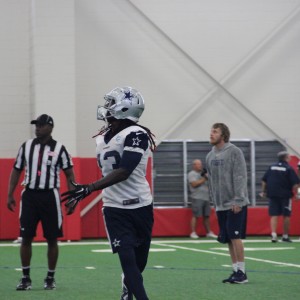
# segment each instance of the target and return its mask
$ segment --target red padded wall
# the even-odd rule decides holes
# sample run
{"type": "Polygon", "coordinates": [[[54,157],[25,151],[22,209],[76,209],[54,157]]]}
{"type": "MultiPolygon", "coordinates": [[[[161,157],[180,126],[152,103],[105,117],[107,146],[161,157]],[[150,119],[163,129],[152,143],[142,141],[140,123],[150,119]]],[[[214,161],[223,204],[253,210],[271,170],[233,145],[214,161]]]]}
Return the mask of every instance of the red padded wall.
{"type": "Polygon", "coordinates": [[[19,236],[19,226],[18,222],[19,214],[19,203],[18,199],[22,189],[19,185],[16,190],[15,197],[17,204],[17,206],[14,213],[7,209],[7,198],[8,184],[10,175],[14,161],[14,159],[0,159],[0,218],[0,239],[13,239],[19,236]]]}
{"type": "MultiPolygon", "coordinates": [[[[79,212],[95,198],[98,194],[94,193],[81,202],[74,214],[69,216],[64,215],[64,238],[61,240],[79,240],[82,238],[97,238],[106,236],[101,210],[102,206],[101,201],[81,218],[79,212]]],[[[15,196],[18,204],[15,212],[13,213],[8,210],[6,206],[7,196],[7,190],[9,178],[14,159],[0,159],[0,239],[15,239],[19,234],[19,224],[18,220],[19,212],[19,204],[20,194],[22,189],[20,184],[15,192],[15,196]]],[[[190,208],[155,208],[154,212],[155,222],[153,232],[153,236],[188,236],[190,232],[190,221],[192,214],[190,208]]],[[[249,207],[247,231],[248,235],[269,235],[270,231],[269,226],[269,219],[267,207],[249,207]]],[[[101,175],[95,158],[73,158],[76,177],[76,181],[80,183],[88,183],[99,179],[101,175]]],[[[291,219],[290,235],[300,235],[300,201],[293,199],[293,211],[291,219]]],[[[218,227],[215,213],[213,210],[211,218],[211,226],[213,231],[217,233],[218,227]]],[[[152,183],[151,170],[151,160],[147,170],[147,177],[150,183],[152,183]]],[[[64,175],[61,176],[62,182],[61,192],[66,191],[66,184],[64,175]]],[[[297,168],[298,158],[292,157],[291,165],[296,169],[297,168]]],[[[198,225],[198,231],[200,235],[204,235],[204,229],[200,221],[198,225]]],[[[36,240],[43,240],[41,228],[39,228],[36,240]]],[[[282,221],[280,220],[278,229],[278,233],[282,234],[282,221]]]]}

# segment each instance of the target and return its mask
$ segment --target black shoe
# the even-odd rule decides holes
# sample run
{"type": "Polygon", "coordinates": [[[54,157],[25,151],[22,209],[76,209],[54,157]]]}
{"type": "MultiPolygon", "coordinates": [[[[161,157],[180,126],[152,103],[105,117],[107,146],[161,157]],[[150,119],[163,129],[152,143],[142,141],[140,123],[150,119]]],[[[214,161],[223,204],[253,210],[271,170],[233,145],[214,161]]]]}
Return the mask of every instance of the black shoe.
{"type": "Polygon", "coordinates": [[[19,284],[17,285],[16,290],[30,290],[32,287],[32,282],[29,276],[23,276],[20,280],[19,284]]]}
{"type": "Polygon", "coordinates": [[[235,275],[237,272],[233,271],[233,273],[226,279],[222,280],[223,283],[231,283],[232,279],[235,275]]]}
{"type": "Polygon", "coordinates": [[[287,238],[282,238],[282,242],[287,242],[291,243],[292,241],[289,237],[287,238]]]}
{"type": "Polygon", "coordinates": [[[240,270],[238,270],[234,276],[232,278],[230,283],[234,283],[241,284],[247,283],[248,281],[246,273],[244,273],[240,270]]]}
{"type": "Polygon", "coordinates": [[[44,280],[44,289],[47,290],[51,290],[56,289],[56,285],[54,277],[51,277],[47,276],[44,280]]]}

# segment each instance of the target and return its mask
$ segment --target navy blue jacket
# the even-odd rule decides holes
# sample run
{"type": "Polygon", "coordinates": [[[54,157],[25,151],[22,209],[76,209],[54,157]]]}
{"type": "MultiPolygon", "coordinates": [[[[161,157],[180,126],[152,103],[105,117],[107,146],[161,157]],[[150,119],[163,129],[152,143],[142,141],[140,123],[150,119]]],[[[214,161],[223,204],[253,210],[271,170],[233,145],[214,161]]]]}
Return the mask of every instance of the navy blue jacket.
{"type": "Polygon", "coordinates": [[[293,189],[292,191],[294,185],[299,184],[299,179],[293,168],[285,161],[280,161],[270,166],[264,175],[262,179],[267,185],[267,197],[272,198],[289,198],[293,196],[293,189]]]}

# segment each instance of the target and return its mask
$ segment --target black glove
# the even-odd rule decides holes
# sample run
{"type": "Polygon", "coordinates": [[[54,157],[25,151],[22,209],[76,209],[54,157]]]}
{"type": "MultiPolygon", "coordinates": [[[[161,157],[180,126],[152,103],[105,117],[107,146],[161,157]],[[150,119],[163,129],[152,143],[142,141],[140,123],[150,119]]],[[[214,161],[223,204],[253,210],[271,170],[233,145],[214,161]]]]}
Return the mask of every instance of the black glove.
{"type": "Polygon", "coordinates": [[[203,168],[203,171],[202,169],[201,175],[202,177],[206,177],[207,179],[207,169],[203,168]]]}
{"type": "Polygon", "coordinates": [[[91,194],[91,191],[88,185],[81,185],[71,181],[72,185],[76,188],[74,190],[70,190],[60,195],[64,198],[62,198],[61,202],[67,201],[65,204],[65,205],[68,209],[72,209],[72,211],[74,210],[79,202],[86,197],[91,194]]]}

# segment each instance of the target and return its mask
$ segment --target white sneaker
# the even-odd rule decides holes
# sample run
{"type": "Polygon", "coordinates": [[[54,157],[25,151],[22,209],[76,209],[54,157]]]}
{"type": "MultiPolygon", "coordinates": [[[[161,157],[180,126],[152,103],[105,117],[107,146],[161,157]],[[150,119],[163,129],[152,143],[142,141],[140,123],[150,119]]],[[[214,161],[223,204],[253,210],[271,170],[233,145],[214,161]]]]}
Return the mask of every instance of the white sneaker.
{"type": "Polygon", "coordinates": [[[276,233],[271,233],[271,242],[274,243],[278,242],[277,235],[276,233]]]}
{"type": "Polygon", "coordinates": [[[190,238],[196,239],[199,238],[199,237],[196,232],[193,232],[190,234],[190,238]]]}
{"type": "Polygon", "coordinates": [[[17,239],[12,242],[14,243],[22,243],[22,237],[18,237],[17,239]]]}
{"type": "Polygon", "coordinates": [[[216,238],[219,237],[212,232],[210,232],[206,234],[206,237],[212,238],[216,238]]]}

